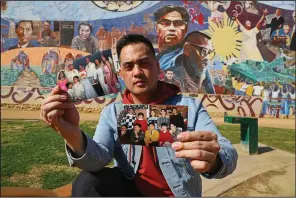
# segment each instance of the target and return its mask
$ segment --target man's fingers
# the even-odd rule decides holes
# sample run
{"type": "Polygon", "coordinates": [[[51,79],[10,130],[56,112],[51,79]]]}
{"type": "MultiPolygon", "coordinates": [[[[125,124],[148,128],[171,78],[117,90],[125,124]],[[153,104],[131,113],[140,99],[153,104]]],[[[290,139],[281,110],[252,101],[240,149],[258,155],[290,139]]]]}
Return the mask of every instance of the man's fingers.
{"type": "Polygon", "coordinates": [[[49,121],[51,125],[55,125],[57,122],[59,117],[64,114],[64,110],[58,110],[57,109],[50,111],[47,115],[48,121],[49,121]]]}
{"type": "Polygon", "coordinates": [[[68,95],[64,94],[60,95],[53,95],[46,98],[43,103],[42,106],[44,106],[49,103],[57,101],[61,101],[62,102],[67,101],[68,95]]]}
{"type": "Polygon", "coordinates": [[[54,102],[53,102],[48,104],[44,106],[43,105],[42,112],[42,117],[47,121],[49,121],[48,116],[49,113],[54,110],[62,110],[71,109],[73,108],[73,104],[71,103],[54,102]]]}
{"type": "Polygon", "coordinates": [[[210,167],[211,164],[209,162],[196,160],[192,160],[191,163],[192,168],[198,172],[200,173],[204,173],[208,171],[210,167]]]}
{"type": "Polygon", "coordinates": [[[219,152],[220,148],[219,144],[214,140],[210,141],[200,141],[182,142],[174,142],[172,145],[172,149],[176,151],[185,150],[193,150],[198,149],[207,151],[217,153],[219,152]]]}
{"type": "Polygon", "coordinates": [[[179,141],[185,142],[190,141],[206,141],[217,140],[217,135],[215,133],[208,131],[198,131],[194,132],[184,132],[180,133],[177,137],[179,141]]]}
{"type": "Polygon", "coordinates": [[[193,160],[199,160],[206,161],[211,163],[215,160],[216,156],[215,154],[207,151],[201,150],[183,150],[175,152],[176,157],[181,158],[185,158],[193,160]]]}
{"type": "Polygon", "coordinates": [[[59,86],[60,85],[56,85],[52,90],[49,96],[52,96],[60,93],[61,89],[59,86]]]}

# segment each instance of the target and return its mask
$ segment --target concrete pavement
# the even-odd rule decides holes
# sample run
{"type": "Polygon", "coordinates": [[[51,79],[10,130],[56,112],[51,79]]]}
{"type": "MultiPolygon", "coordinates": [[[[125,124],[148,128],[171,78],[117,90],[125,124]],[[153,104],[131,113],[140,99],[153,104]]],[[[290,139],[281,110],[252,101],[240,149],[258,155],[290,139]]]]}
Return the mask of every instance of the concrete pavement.
{"type": "MultiPolygon", "coordinates": [[[[238,153],[238,162],[236,170],[230,175],[225,178],[221,179],[207,179],[202,176],[203,186],[203,197],[215,197],[220,195],[237,186],[243,182],[253,177],[264,173],[273,170],[282,168],[293,165],[295,167],[295,155],[279,150],[270,147],[259,143],[259,155],[249,155],[241,151],[240,144],[235,144],[234,146],[238,153]]],[[[295,179],[294,183],[286,184],[291,186],[291,187],[295,186],[295,179]]],[[[288,173],[295,175],[295,168],[293,173],[288,173]]]]}

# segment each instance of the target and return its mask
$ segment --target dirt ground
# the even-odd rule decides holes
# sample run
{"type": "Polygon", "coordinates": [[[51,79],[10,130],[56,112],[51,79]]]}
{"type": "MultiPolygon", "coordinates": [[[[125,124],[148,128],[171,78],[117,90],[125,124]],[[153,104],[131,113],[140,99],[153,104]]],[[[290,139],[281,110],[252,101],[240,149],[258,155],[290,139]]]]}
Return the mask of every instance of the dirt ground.
{"type": "MultiPolygon", "coordinates": [[[[26,111],[19,109],[10,109],[1,107],[1,119],[37,119],[41,118],[39,116],[40,112],[38,111],[26,111]]],[[[259,126],[264,127],[280,128],[295,129],[295,119],[289,118],[291,119],[285,119],[279,118],[281,119],[271,118],[262,118],[260,119],[259,120],[259,126]]],[[[98,121],[99,117],[99,114],[87,113],[80,113],[80,117],[82,121],[98,121]]],[[[224,123],[224,118],[219,116],[220,117],[212,117],[212,118],[217,125],[221,125],[226,123],[224,123]]]]}
{"type": "Polygon", "coordinates": [[[295,197],[295,164],[284,168],[267,172],[263,174],[259,175],[244,182],[236,187],[221,195],[221,197],[295,197]]]}

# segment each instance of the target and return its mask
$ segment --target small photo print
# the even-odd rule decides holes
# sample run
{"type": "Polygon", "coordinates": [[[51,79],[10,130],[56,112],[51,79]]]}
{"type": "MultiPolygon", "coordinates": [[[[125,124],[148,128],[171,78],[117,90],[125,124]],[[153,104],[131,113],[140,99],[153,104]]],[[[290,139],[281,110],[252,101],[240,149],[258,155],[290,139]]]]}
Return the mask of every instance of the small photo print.
{"type": "Polygon", "coordinates": [[[169,146],[174,142],[177,141],[177,135],[182,132],[187,130],[188,108],[187,106],[165,105],[132,105],[116,104],[117,119],[118,141],[122,144],[129,144],[147,146],[156,146],[160,147],[169,146]]]}
{"type": "Polygon", "coordinates": [[[103,96],[105,95],[114,94],[122,91],[122,86],[120,81],[118,72],[115,71],[112,58],[106,53],[102,53],[98,52],[91,55],[79,58],[74,61],[70,62],[65,69],[60,71],[57,75],[57,84],[60,88],[68,93],[70,97],[72,102],[82,101],[103,96]]]}

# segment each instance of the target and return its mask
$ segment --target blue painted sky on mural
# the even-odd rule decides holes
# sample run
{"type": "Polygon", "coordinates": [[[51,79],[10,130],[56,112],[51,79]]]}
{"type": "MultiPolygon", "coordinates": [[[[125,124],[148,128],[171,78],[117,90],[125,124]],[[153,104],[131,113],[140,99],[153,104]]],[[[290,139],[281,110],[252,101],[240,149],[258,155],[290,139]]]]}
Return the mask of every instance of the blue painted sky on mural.
{"type": "Polygon", "coordinates": [[[71,21],[84,21],[100,19],[108,19],[121,17],[140,12],[147,9],[156,4],[160,1],[145,1],[137,7],[131,10],[124,12],[114,12],[105,10],[97,6],[91,1],[8,1],[7,4],[8,8],[6,11],[2,11],[1,17],[8,17],[17,20],[48,20],[71,21]]]}
{"type": "Polygon", "coordinates": [[[271,6],[280,8],[288,10],[293,10],[294,12],[295,8],[295,1],[258,1],[258,2],[266,5],[270,5],[271,6]]]}

